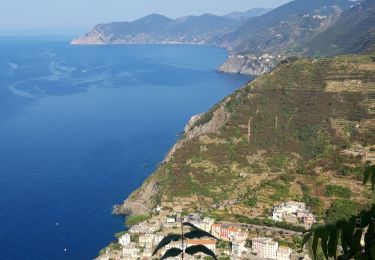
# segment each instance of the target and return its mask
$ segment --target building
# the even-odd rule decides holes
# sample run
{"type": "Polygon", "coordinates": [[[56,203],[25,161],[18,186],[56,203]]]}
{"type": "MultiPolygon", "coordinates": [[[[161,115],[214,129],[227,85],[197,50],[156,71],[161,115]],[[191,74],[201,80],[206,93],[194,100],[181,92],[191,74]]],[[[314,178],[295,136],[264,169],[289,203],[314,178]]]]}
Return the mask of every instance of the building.
{"type": "Polygon", "coordinates": [[[225,224],[220,226],[219,227],[215,226],[215,233],[217,233],[213,236],[216,236],[222,239],[233,240],[236,236],[239,231],[238,229],[232,226],[225,224]],[[215,235],[218,234],[219,236],[215,235]]]}
{"type": "Polygon", "coordinates": [[[147,234],[140,235],[139,238],[139,245],[145,247],[152,247],[154,240],[154,236],[153,234],[145,233],[147,234]]]}
{"type": "Polygon", "coordinates": [[[247,232],[239,231],[236,233],[235,234],[235,235],[233,239],[233,240],[240,241],[246,241],[247,237],[248,239],[248,234],[247,232]]]}
{"type": "Polygon", "coordinates": [[[235,256],[241,256],[243,254],[248,252],[248,249],[245,247],[246,241],[238,241],[236,240],[232,242],[232,255],[235,256]]]}
{"type": "Polygon", "coordinates": [[[278,246],[278,242],[273,241],[272,239],[263,237],[258,237],[260,238],[253,238],[252,241],[252,251],[261,257],[266,258],[272,259],[276,259],[278,246]]]}
{"type": "Polygon", "coordinates": [[[272,219],[273,220],[277,222],[279,222],[283,221],[283,212],[282,210],[278,208],[274,208],[273,212],[272,219]]]}
{"type": "Polygon", "coordinates": [[[213,224],[211,228],[212,229],[211,232],[215,237],[220,238],[221,229],[221,225],[219,224],[213,224]]]}
{"type": "Polygon", "coordinates": [[[155,234],[154,235],[154,245],[158,245],[162,240],[165,236],[163,233],[157,233],[155,234]]]}
{"type": "Polygon", "coordinates": [[[131,241],[130,238],[130,234],[127,233],[123,235],[119,238],[119,244],[121,244],[123,246],[129,245],[131,241]]]}
{"type": "Polygon", "coordinates": [[[185,240],[184,244],[183,245],[181,241],[174,241],[170,243],[165,246],[165,251],[172,248],[177,248],[185,250],[187,245],[185,240]]]}
{"type": "Polygon", "coordinates": [[[316,224],[316,220],[315,216],[311,213],[308,214],[302,217],[302,221],[305,227],[305,229],[310,229],[315,222],[316,224]]]}
{"type": "Polygon", "coordinates": [[[202,245],[206,246],[206,247],[214,252],[216,251],[216,241],[212,239],[190,239],[186,241],[186,246],[188,247],[198,245],[202,245]]]}
{"type": "Polygon", "coordinates": [[[166,219],[166,223],[171,224],[176,223],[176,218],[174,215],[173,217],[169,217],[166,219]]]}
{"type": "Polygon", "coordinates": [[[140,249],[136,247],[136,244],[134,243],[132,243],[123,247],[123,258],[126,259],[130,259],[138,257],[140,254],[140,249]]]}
{"type": "Polygon", "coordinates": [[[272,220],[279,222],[284,221],[288,223],[297,224],[301,223],[304,224],[305,228],[308,229],[316,222],[315,216],[307,209],[305,203],[301,202],[290,201],[281,204],[273,208],[272,216],[272,220]]]}
{"type": "Polygon", "coordinates": [[[290,257],[292,253],[292,249],[288,247],[280,246],[277,250],[276,255],[276,259],[279,260],[290,260],[290,257]]]}

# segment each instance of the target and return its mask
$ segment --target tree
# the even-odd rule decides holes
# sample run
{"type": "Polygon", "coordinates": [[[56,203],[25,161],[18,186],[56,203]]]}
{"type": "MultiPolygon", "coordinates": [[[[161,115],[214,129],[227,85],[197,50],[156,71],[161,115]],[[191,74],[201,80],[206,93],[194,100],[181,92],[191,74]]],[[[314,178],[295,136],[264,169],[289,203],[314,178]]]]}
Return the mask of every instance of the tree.
{"type": "Polygon", "coordinates": [[[175,247],[168,250],[164,254],[161,259],[165,259],[169,257],[175,257],[181,255],[183,260],[185,254],[193,255],[197,253],[203,253],[211,257],[216,260],[216,255],[209,249],[203,245],[196,245],[184,248],[185,243],[184,243],[186,239],[200,238],[205,237],[209,237],[213,238],[217,240],[218,239],[211,234],[198,228],[194,225],[185,221],[184,223],[181,223],[181,234],[172,234],[165,237],[162,240],[157,246],[153,252],[153,256],[161,249],[173,241],[181,241],[181,248],[177,248],[175,247]],[[184,233],[184,226],[188,226],[193,229],[187,233],[184,233]]]}
{"type": "MultiPolygon", "coordinates": [[[[303,245],[312,238],[312,248],[314,259],[316,259],[319,243],[324,255],[327,260],[330,257],[336,259],[346,259],[371,260],[375,259],[375,202],[369,210],[362,210],[358,215],[349,216],[333,223],[329,223],[325,225],[316,227],[306,232],[303,239],[303,245]],[[339,241],[341,242],[342,251],[340,256],[337,256],[339,241]]],[[[370,165],[365,168],[363,182],[364,186],[370,179],[372,190],[374,190],[375,184],[375,165],[370,165]]]]}

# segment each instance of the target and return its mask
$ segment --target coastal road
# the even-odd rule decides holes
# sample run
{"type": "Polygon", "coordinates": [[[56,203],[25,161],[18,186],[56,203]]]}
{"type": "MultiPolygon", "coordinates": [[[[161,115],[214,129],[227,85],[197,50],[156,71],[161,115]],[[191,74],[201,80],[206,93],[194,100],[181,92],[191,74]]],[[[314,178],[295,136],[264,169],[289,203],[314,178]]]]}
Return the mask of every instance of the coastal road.
{"type": "Polygon", "coordinates": [[[149,209],[142,204],[137,202],[127,201],[126,200],[127,203],[139,206],[146,210],[146,211],[151,212],[153,211],[150,209],[149,209]]]}
{"type": "Polygon", "coordinates": [[[298,232],[286,229],[284,229],[276,227],[271,227],[259,225],[249,224],[228,222],[222,221],[217,222],[221,224],[226,224],[237,227],[238,228],[244,227],[251,228],[255,228],[261,230],[266,230],[278,232],[282,232],[286,234],[293,235],[297,235],[302,236],[303,234],[302,232],[298,232]]]}

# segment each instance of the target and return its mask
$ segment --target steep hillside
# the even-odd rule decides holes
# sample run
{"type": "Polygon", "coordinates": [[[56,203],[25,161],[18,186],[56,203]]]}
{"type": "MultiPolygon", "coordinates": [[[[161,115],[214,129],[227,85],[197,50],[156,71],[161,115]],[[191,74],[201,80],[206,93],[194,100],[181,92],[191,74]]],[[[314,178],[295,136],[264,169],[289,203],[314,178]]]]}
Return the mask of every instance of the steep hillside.
{"type": "Polygon", "coordinates": [[[348,8],[354,2],[347,0],[296,0],[281,6],[261,16],[250,19],[234,31],[217,39],[217,44],[237,53],[243,53],[262,54],[267,53],[276,54],[280,54],[298,42],[306,39],[315,35],[331,25],[337,16],[344,10],[348,8]]]}
{"type": "Polygon", "coordinates": [[[268,12],[273,9],[267,8],[256,8],[243,12],[233,12],[229,14],[225,15],[225,17],[236,20],[244,21],[249,19],[250,18],[256,17],[264,14],[268,12]]]}
{"type": "Polygon", "coordinates": [[[313,39],[307,43],[302,45],[298,48],[303,54],[312,56],[323,55],[336,55],[346,53],[361,53],[375,46],[375,0],[368,0],[359,5],[358,4],[347,10],[342,14],[334,25],[325,31],[318,35],[313,39]]]}
{"type": "Polygon", "coordinates": [[[222,101],[205,114],[193,118],[187,127],[184,138],[177,143],[158,170],[146,180],[142,187],[133,193],[124,204],[117,208],[117,212],[141,213],[145,210],[134,202],[139,203],[148,208],[153,208],[157,205],[177,211],[201,211],[218,219],[242,221],[253,218],[266,218],[274,204],[290,199],[305,201],[321,219],[326,217],[325,213],[332,203],[338,200],[350,200],[360,207],[367,205],[373,198],[374,194],[361,186],[362,168],[366,161],[375,161],[375,56],[342,56],[328,59],[301,59],[284,61],[272,73],[261,76],[222,101]]]}
{"type": "Polygon", "coordinates": [[[72,41],[72,44],[142,44],[146,43],[150,44],[163,43],[179,43],[202,44],[209,44],[213,38],[231,31],[239,25],[240,21],[224,17],[207,14],[199,16],[189,16],[180,18],[173,20],[161,15],[153,14],[132,22],[121,22],[97,25],[92,31],[81,37],[72,41]]]}

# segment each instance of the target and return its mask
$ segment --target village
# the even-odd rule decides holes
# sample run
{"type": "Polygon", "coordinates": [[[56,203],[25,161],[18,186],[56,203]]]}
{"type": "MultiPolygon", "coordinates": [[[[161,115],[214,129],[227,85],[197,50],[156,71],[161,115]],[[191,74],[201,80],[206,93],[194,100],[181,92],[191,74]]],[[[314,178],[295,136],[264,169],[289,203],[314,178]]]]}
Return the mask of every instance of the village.
{"type": "MultiPolygon", "coordinates": [[[[300,248],[292,248],[277,240],[271,235],[277,232],[301,237],[302,233],[270,227],[261,227],[254,225],[248,225],[241,223],[230,223],[217,221],[200,213],[192,213],[184,216],[180,213],[168,214],[162,211],[160,207],[155,210],[157,213],[151,218],[131,226],[126,232],[123,232],[118,235],[118,240],[102,251],[97,260],[124,259],[159,259],[169,248],[178,248],[183,250],[194,245],[203,245],[215,253],[218,259],[252,259],[257,260],[266,259],[283,260],[310,259],[308,252],[300,248]],[[187,222],[202,230],[210,233],[216,238],[185,239],[183,243],[181,241],[173,241],[160,250],[157,254],[153,256],[153,251],[163,238],[169,234],[181,234],[181,223],[187,222]]],[[[269,218],[275,222],[284,222],[292,224],[298,224],[308,229],[316,222],[315,216],[309,210],[303,202],[288,201],[274,206],[269,218]]],[[[198,254],[191,256],[186,254],[184,259],[212,259],[204,254],[198,254]]],[[[189,231],[186,226],[184,232],[189,231]]],[[[177,257],[167,259],[181,259],[177,257]]]]}

